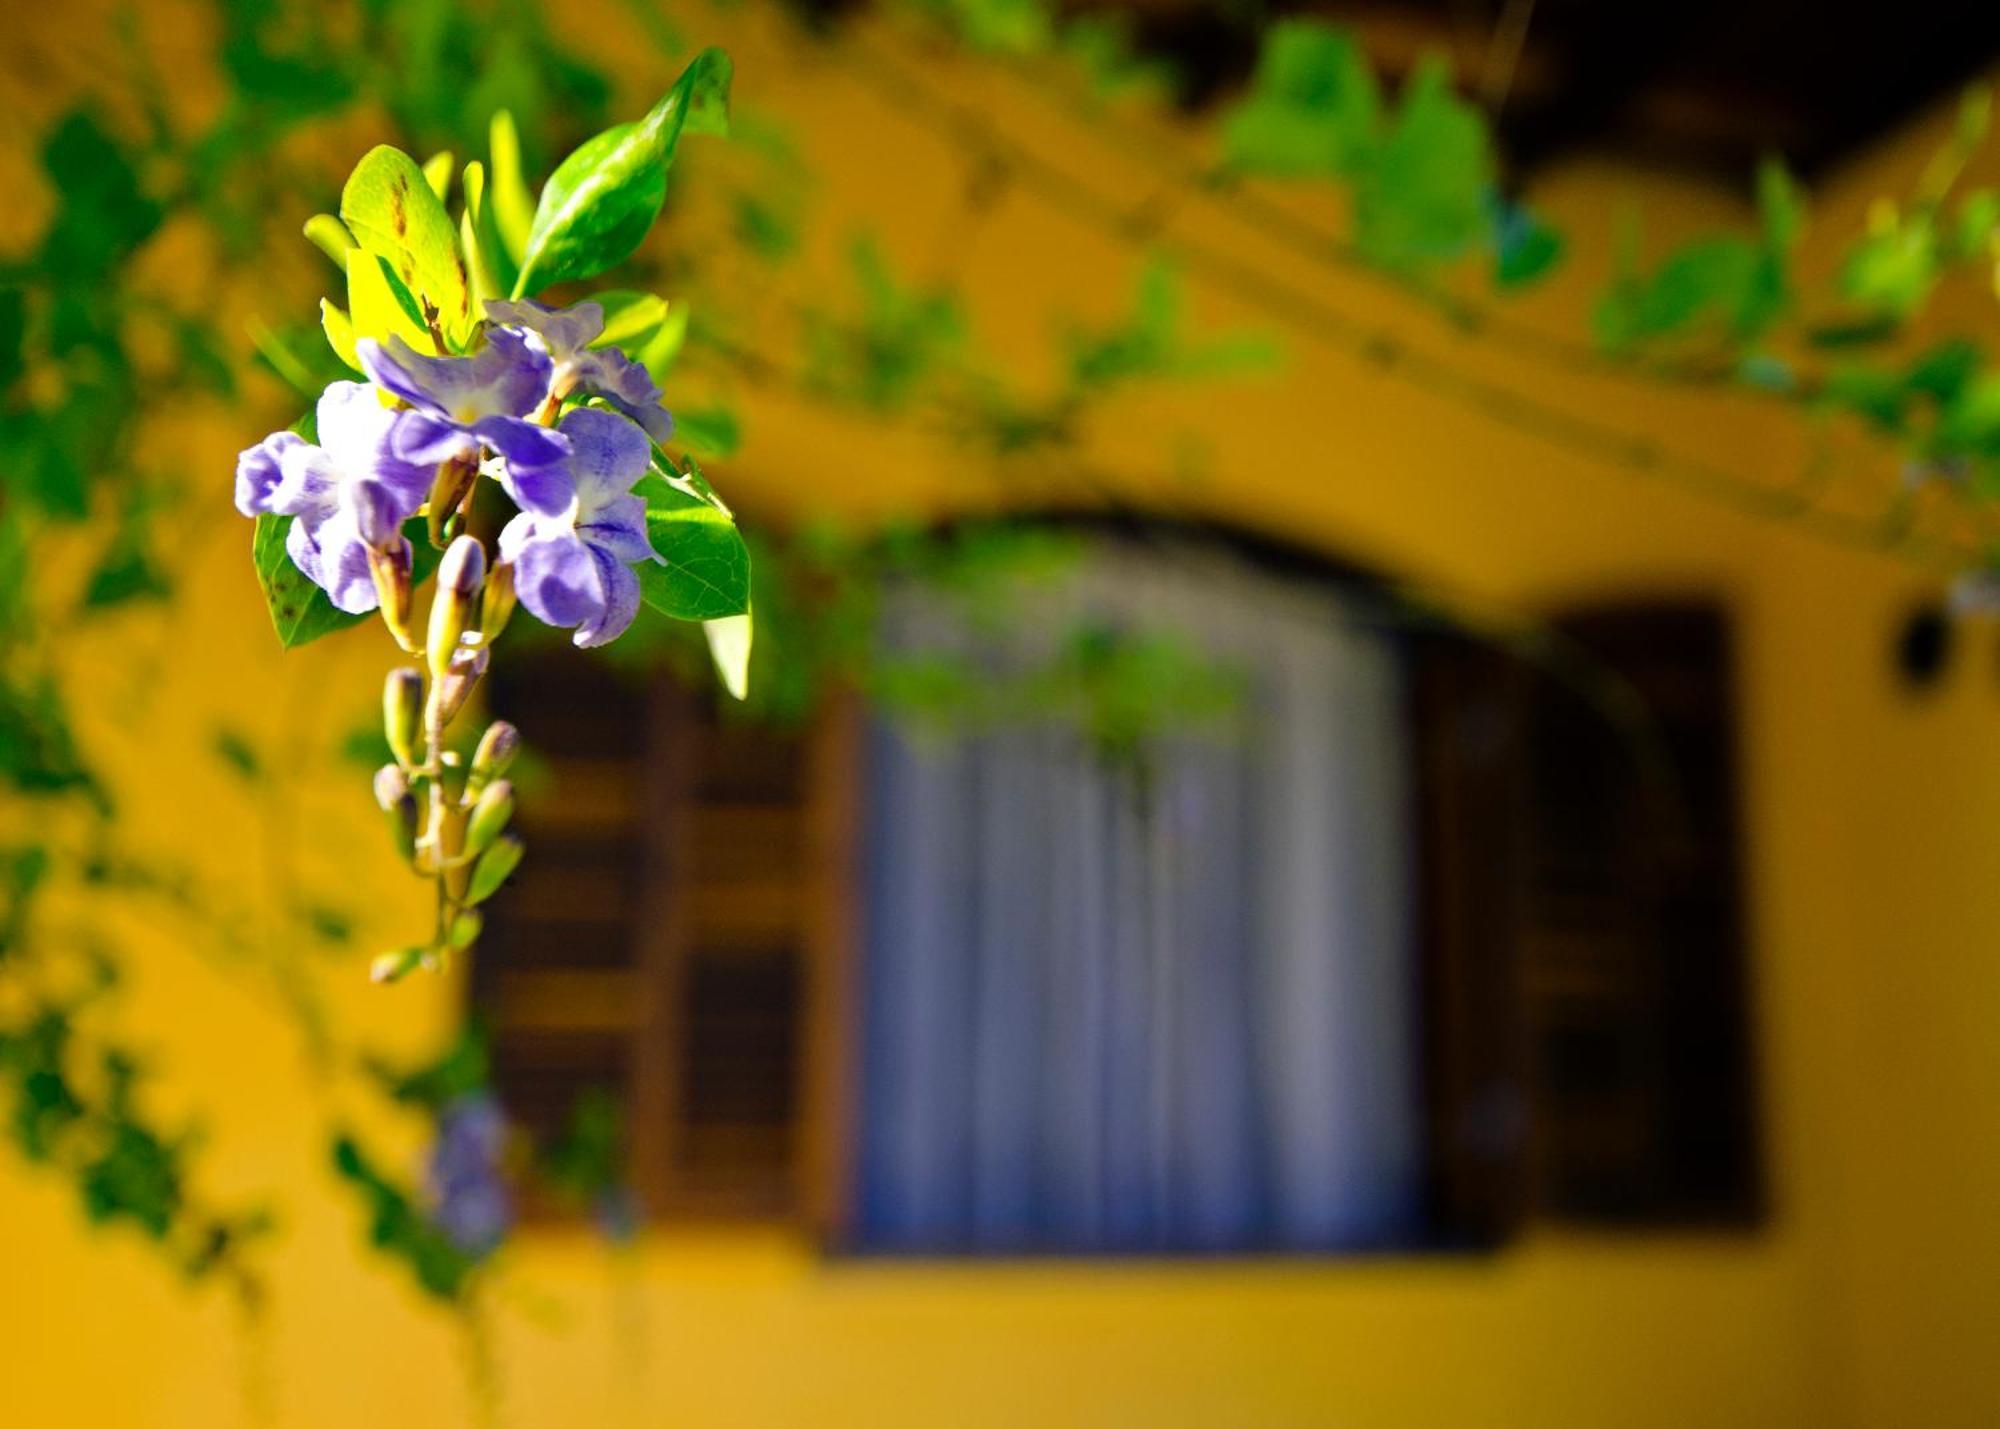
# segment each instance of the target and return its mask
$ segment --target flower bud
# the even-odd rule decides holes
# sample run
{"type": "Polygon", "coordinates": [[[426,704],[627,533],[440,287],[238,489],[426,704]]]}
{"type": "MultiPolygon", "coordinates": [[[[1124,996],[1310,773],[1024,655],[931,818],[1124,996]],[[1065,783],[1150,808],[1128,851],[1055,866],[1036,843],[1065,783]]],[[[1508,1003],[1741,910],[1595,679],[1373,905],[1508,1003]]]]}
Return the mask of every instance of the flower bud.
{"type": "Polygon", "coordinates": [[[488,576],[482,598],[479,621],[479,627],[485,640],[490,643],[498,637],[506,626],[515,608],[516,596],[513,565],[506,563],[495,564],[488,576]]]}
{"type": "Polygon", "coordinates": [[[504,834],[481,855],[472,873],[463,902],[468,907],[483,902],[499,889],[521,860],[525,848],[517,835],[504,834]]]}
{"type": "Polygon", "coordinates": [[[511,765],[520,747],[520,737],[516,728],[509,722],[502,720],[491,723],[483,734],[473,756],[465,790],[465,798],[476,801],[488,783],[504,774],[511,765]]]}
{"type": "Polygon", "coordinates": [[[445,533],[459,515],[459,510],[476,481],[478,473],[477,459],[463,458],[441,463],[428,498],[428,527],[431,544],[440,550],[446,546],[445,533]]]}
{"type": "Polygon", "coordinates": [[[399,763],[408,768],[419,764],[418,749],[424,694],[422,673],[414,667],[402,667],[390,672],[385,682],[383,700],[385,735],[392,751],[399,763]]]}
{"type": "Polygon", "coordinates": [[[465,834],[464,851],[469,855],[476,855],[484,851],[505,828],[513,812],[514,796],[511,782],[503,779],[490,784],[480,792],[469,816],[465,834]]]}
{"type": "Polygon", "coordinates": [[[431,949],[413,946],[383,953],[373,960],[370,967],[370,981],[379,984],[393,983],[432,961],[431,949]]]}
{"type": "Polygon", "coordinates": [[[436,703],[435,716],[439,730],[449,724],[464,705],[473,687],[486,671],[489,661],[488,651],[483,647],[475,649],[461,649],[434,683],[433,697],[436,703]]]}
{"type": "Polygon", "coordinates": [[[485,551],[475,537],[462,536],[453,541],[440,561],[429,627],[428,656],[433,676],[442,677],[451,664],[470,622],[485,574],[485,551]]]}
{"type": "Polygon", "coordinates": [[[394,808],[402,799],[411,793],[407,775],[399,764],[391,763],[383,766],[376,771],[373,782],[374,793],[379,806],[386,812],[394,808]]]}
{"type": "Polygon", "coordinates": [[[400,646],[406,650],[415,650],[415,643],[410,628],[413,595],[412,580],[413,551],[408,539],[398,536],[384,549],[369,548],[368,556],[383,621],[400,646]]]}
{"type": "Polygon", "coordinates": [[[420,814],[418,802],[411,790],[404,770],[396,764],[388,764],[378,770],[373,782],[376,800],[386,816],[392,838],[400,856],[407,862],[414,861],[419,828],[420,814]]]}
{"type": "Polygon", "coordinates": [[[483,926],[483,917],[477,910],[467,909],[460,912],[454,919],[448,931],[447,942],[452,951],[461,952],[467,950],[476,941],[483,926]]]}

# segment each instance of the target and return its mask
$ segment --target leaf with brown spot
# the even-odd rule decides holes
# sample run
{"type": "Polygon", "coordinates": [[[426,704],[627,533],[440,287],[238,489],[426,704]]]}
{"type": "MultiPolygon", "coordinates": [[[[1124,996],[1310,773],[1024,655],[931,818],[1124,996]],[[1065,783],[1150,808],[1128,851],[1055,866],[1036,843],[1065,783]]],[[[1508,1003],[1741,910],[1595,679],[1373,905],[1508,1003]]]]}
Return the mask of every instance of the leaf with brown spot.
{"type": "Polygon", "coordinates": [[[471,306],[465,266],[458,250],[457,227],[412,158],[391,146],[378,146],[365,155],[348,179],[341,198],[341,218],[362,248],[383,258],[414,296],[437,309],[445,339],[457,351],[470,341],[476,317],[471,306]]]}

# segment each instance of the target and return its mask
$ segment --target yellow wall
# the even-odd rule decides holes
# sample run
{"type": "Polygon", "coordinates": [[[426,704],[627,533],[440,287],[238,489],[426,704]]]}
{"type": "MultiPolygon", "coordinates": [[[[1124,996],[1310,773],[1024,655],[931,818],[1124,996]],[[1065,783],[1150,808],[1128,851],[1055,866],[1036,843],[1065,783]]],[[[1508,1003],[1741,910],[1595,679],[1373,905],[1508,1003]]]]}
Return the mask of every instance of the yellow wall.
{"type": "MultiPolygon", "coordinates": [[[[1894,559],[1835,547],[1574,455],[1422,392],[1197,286],[1199,318],[1277,331],[1290,354],[1280,375],[1122,403],[1091,439],[1092,464],[1117,486],[1178,511],[1213,511],[1371,562],[1474,608],[1524,609],[1630,587],[1718,592],[1739,616],[1758,1020],[1776,1211],[1766,1231],[1741,1237],[1543,1235],[1498,1257],[1204,1265],[891,1265],[830,1262],[778,1232],[663,1233],[622,1266],[583,1240],[533,1235],[509,1255],[492,1324],[510,1424],[1744,1425],[1984,1425],[2000,1422],[2000,880],[2000,676],[1990,630],[1974,630],[1944,688],[1918,700],[1898,692],[1887,653],[1898,616],[1937,580],[1894,559]],[[1174,474],[1181,432],[1215,455],[1199,479],[1174,474]]],[[[415,1145],[341,1081],[317,1076],[267,977],[166,917],[130,919],[143,959],[122,1014],[165,1072],[165,1114],[208,1111],[207,1189],[237,1199],[275,1190],[284,1208],[268,1325],[246,1341],[223,1300],[188,1294],[131,1236],[90,1234],[66,1191],[10,1164],[0,1190],[0,1424],[216,1427],[251,1422],[244,1386],[287,1426],[428,1425],[465,1419],[464,1343],[391,1271],[362,1252],[357,1211],[325,1174],[327,1117],[352,1114],[384,1148],[415,1145]]],[[[192,525],[176,629],[127,616],[73,653],[95,699],[91,746],[121,778],[135,845],[192,861],[255,939],[285,881],[354,889],[367,949],[415,915],[352,770],[326,752],[366,712],[389,651],[366,632],[281,658],[270,639],[227,492],[233,450],[260,432],[243,413],[204,415],[187,429],[192,525]],[[207,753],[221,724],[240,726],[302,769],[278,806],[254,801],[207,753]]],[[[1109,313],[1129,285],[1130,254],[1013,189],[968,244],[950,237],[966,173],[951,148],[883,107],[838,66],[786,38],[753,9],[693,12],[738,54],[740,98],[789,118],[819,172],[820,264],[873,214],[905,262],[959,249],[982,327],[1010,354],[1041,353],[1053,306],[1109,313]]],[[[1754,402],[1562,373],[1464,341],[1365,279],[1328,277],[1215,209],[1197,205],[1176,224],[1433,353],[1568,407],[1656,433],[1678,450],[1773,480],[1800,469],[1799,435],[1754,402]]],[[[877,433],[802,403],[743,393],[749,444],[716,475],[731,495],[759,509],[889,511],[922,499],[983,505],[1008,482],[1048,492],[1048,473],[989,473],[915,436],[877,433]]],[[[1524,308],[1533,320],[1578,331],[1617,203],[1635,195],[1653,229],[1679,232],[1743,216],[1714,191],[1577,164],[1547,178],[1539,197],[1581,235],[1568,278],[1524,308]]],[[[407,1054],[445,1032],[461,994],[447,982],[368,988],[362,954],[304,967],[330,998],[342,1044],[407,1054]]],[[[1143,195],[1147,180],[1071,122],[990,74],[965,72],[953,84],[1115,192],[1143,195]]],[[[92,29],[66,6],[1,44],[39,61],[6,70],[9,111],[40,115],[85,71],[92,29]]],[[[1916,139],[1890,147],[1820,197],[1835,212],[1916,162],[1916,139]]],[[[634,100],[664,79],[608,5],[634,100]]],[[[159,43],[198,54],[205,30],[159,9],[159,43]]]]}

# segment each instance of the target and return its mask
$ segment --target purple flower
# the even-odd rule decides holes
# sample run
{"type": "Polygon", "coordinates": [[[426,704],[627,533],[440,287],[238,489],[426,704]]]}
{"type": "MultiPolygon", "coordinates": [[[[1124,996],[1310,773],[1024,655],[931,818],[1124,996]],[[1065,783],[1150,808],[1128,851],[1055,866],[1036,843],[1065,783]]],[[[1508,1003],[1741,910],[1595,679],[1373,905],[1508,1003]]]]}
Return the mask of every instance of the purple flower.
{"type": "Polygon", "coordinates": [[[629,627],[639,604],[639,584],[629,564],[658,559],[647,534],[644,501],[630,489],[650,469],[651,445],[643,431],[619,415],[583,406],[569,412],[560,426],[570,445],[570,473],[576,497],[568,509],[554,517],[525,510],[510,521],[499,536],[500,558],[514,566],[518,600],[546,624],[576,628],[575,644],[588,647],[607,643],[629,627]]]}
{"type": "Polygon", "coordinates": [[[439,1113],[438,1134],[429,1159],[427,1182],[436,1223],[459,1250],[476,1257],[490,1253],[503,1239],[513,1220],[512,1198],[502,1170],[508,1128],[499,1104],[490,1094],[477,1093],[450,1101],[439,1113]]]}
{"type": "Polygon", "coordinates": [[[433,478],[430,470],[399,455],[399,427],[408,415],[384,407],[373,388],[361,382],[336,382],[324,390],[317,407],[318,446],[290,432],[278,432],[238,456],[235,504],[244,515],[277,514],[295,517],[287,534],[287,552],[300,571],[327,592],[335,607],[352,614],[374,609],[378,602],[368,554],[400,540],[400,527],[424,501],[433,478]]]}
{"type": "Polygon", "coordinates": [[[602,305],[587,300],[562,310],[530,300],[488,300],[485,306],[490,319],[522,332],[530,344],[546,352],[553,362],[551,391],[560,398],[578,392],[603,397],[642,426],[653,441],[664,444],[674,431],[672,417],[661,404],[662,393],[645,368],[615,348],[593,348],[589,345],[604,332],[605,320],[602,305]]]}
{"type": "Polygon", "coordinates": [[[548,400],[553,364],[547,352],[504,328],[490,331],[486,347],[468,357],[428,357],[415,352],[400,337],[390,336],[386,345],[367,338],[357,343],[357,355],[365,371],[380,387],[410,403],[413,410],[397,428],[398,456],[433,469],[452,458],[478,457],[483,445],[502,457],[501,482],[521,508],[557,515],[572,499],[564,463],[568,446],[561,436],[528,418],[548,400]]]}

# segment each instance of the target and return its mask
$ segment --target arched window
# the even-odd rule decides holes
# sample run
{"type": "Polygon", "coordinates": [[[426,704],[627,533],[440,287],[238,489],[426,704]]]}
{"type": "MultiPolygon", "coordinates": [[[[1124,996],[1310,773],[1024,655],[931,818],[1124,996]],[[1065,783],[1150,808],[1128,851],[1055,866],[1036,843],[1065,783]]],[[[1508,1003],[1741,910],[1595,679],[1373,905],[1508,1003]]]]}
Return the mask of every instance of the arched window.
{"type": "Polygon", "coordinates": [[[524,796],[522,822],[538,853],[494,908],[475,980],[508,1104],[545,1128],[586,1084],[624,1089],[641,1186],[656,1213],[796,1217],[853,1250],[984,1253],[1309,1251],[1490,1243],[1534,1216],[1649,1224],[1744,1223],[1758,1210],[1726,622],[1702,603],[1632,600],[1565,617],[1560,659],[1529,661],[1399,605],[1375,582],[1288,554],[1198,533],[1094,529],[1082,567],[1055,586],[1023,592],[1003,625],[948,619],[920,589],[888,596],[882,639],[905,660],[937,655],[1005,682],[1083,649],[1098,656],[1164,639],[1227,694],[1181,715],[1123,707],[1113,732],[1014,700],[940,726],[834,700],[804,732],[744,727],[668,682],[541,680],[527,664],[494,695],[556,769],[548,801],[524,796]]]}

